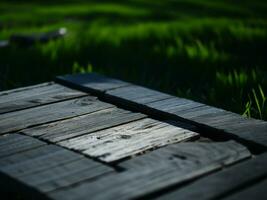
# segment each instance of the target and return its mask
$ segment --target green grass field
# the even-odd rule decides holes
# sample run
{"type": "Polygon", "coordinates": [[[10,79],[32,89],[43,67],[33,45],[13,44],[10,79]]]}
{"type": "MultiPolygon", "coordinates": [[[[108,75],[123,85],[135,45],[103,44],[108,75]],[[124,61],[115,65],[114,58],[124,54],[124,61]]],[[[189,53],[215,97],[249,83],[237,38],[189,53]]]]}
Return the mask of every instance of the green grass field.
{"type": "Polygon", "coordinates": [[[101,73],[170,93],[178,96],[192,99],[252,117],[267,119],[267,24],[267,2],[263,0],[165,0],[141,0],[89,1],[82,0],[70,1],[43,1],[31,0],[26,1],[2,0],[0,4],[0,39],[5,40],[13,33],[35,33],[53,30],[65,26],[68,30],[68,34],[65,38],[45,44],[37,44],[32,47],[14,47],[0,49],[0,89],[7,89],[51,80],[57,75],[61,74],[92,71],[101,73]]]}

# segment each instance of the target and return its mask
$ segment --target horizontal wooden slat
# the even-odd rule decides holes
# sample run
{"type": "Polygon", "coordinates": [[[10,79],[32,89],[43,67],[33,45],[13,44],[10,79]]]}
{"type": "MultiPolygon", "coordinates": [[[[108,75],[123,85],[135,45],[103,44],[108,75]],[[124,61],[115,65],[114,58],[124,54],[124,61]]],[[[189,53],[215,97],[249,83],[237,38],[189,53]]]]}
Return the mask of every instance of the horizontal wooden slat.
{"type": "MultiPolygon", "coordinates": [[[[149,153],[157,158],[153,159],[153,165],[138,165],[138,168],[127,170],[115,175],[111,175],[103,177],[95,181],[88,182],[59,191],[49,193],[49,196],[55,199],[70,199],[74,200],[79,199],[85,199],[89,197],[92,199],[135,199],[169,187],[175,185],[191,180],[202,175],[220,168],[225,165],[231,164],[248,157],[250,154],[244,147],[234,142],[230,142],[224,143],[213,144],[209,143],[205,144],[189,143],[174,144],[178,147],[170,147],[164,157],[159,156],[165,148],[157,150],[149,153]],[[187,156],[182,157],[183,154],[187,156]]],[[[139,162],[139,157],[137,157],[135,162],[139,162]]],[[[127,161],[121,166],[128,166],[130,165],[125,165],[127,161]]],[[[129,160],[134,162],[135,159],[129,160]]],[[[144,157],[147,157],[147,153],[144,157]]]]}
{"type": "Polygon", "coordinates": [[[96,132],[86,135],[61,142],[59,144],[65,147],[81,151],[85,154],[95,157],[103,161],[107,162],[111,162],[140,153],[146,150],[164,146],[168,144],[173,143],[184,141],[198,136],[198,134],[189,130],[174,126],[171,124],[147,118],[133,122],[96,132]]]}
{"type": "MultiPolygon", "coordinates": [[[[220,199],[224,196],[228,196],[228,194],[234,193],[240,190],[245,191],[252,185],[262,178],[267,176],[267,154],[263,154],[255,158],[247,161],[236,165],[221,171],[208,176],[202,178],[189,185],[183,187],[168,193],[160,197],[159,199],[173,200],[178,198],[182,200],[193,199],[201,200],[216,199],[220,199]]],[[[257,198],[247,198],[250,199],[259,199],[257,198]]],[[[257,193],[253,194],[257,196],[257,193]]],[[[243,197],[239,199],[244,199],[243,197]]]]}
{"type": "Polygon", "coordinates": [[[91,96],[84,97],[51,104],[28,109],[15,112],[8,113],[0,115],[0,133],[4,133],[13,131],[17,131],[29,127],[55,121],[90,113],[104,109],[113,107],[113,105],[106,103],[102,102],[91,96]]]}
{"type": "Polygon", "coordinates": [[[73,118],[43,125],[23,130],[23,133],[33,136],[38,136],[44,139],[48,140],[52,142],[57,142],[75,137],[93,132],[103,129],[122,124],[140,119],[146,117],[144,114],[132,112],[120,109],[116,107],[103,110],[73,118]]]}
{"type": "Polygon", "coordinates": [[[0,95],[0,114],[12,111],[33,107],[44,104],[56,102],[72,98],[77,97],[85,96],[86,94],[82,92],[65,87],[58,84],[52,83],[46,83],[48,84],[43,84],[35,87],[31,87],[25,88],[11,92],[2,93],[2,95],[0,95]]]}

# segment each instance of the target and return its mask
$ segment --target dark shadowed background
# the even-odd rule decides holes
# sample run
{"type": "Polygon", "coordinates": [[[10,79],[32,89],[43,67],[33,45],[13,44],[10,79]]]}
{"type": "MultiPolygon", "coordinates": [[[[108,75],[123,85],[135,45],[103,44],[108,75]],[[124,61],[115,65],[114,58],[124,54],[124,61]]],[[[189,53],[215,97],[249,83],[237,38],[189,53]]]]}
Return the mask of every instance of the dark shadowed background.
{"type": "Polygon", "coordinates": [[[118,0],[112,1],[100,0],[52,0],[48,1],[34,0],[17,1],[11,0],[0,0],[0,40],[6,40],[13,34],[26,34],[39,33],[56,30],[61,27],[66,27],[68,31],[66,37],[43,44],[36,44],[28,47],[13,45],[0,49],[0,90],[8,89],[52,80],[55,76],[68,73],[87,72],[94,71],[143,85],[180,96],[196,100],[252,117],[267,119],[267,49],[267,0],[261,0],[128,0],[118,0]]]}

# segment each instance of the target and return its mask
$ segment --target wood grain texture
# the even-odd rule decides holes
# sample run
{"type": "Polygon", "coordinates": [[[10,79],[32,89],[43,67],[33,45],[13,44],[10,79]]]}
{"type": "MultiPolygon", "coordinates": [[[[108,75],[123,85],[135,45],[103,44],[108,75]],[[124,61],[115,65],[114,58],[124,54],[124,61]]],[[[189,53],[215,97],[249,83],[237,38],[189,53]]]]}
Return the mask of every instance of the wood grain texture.
{"type": "Polygon", "coordinates": [[[4,157],[3,156],[0,160],[0,163],[1,167],[4,167],[9,165],[16,164],[39,157],[41,155],[47,155],[52,154],[60,150],[61,150],[61,148],[57,146],[53,145],[44,145],[37,148],[31,149],[30,149],[27,151],[20,152],[16,152],[15,154],[4,157]]]}
{"type": "Polygon", "coordinates": [[[58,84],[52,83],[46,83],[48,84],[44,84],[34,87],[30,87],[10,92],[7,91],[5,95],[3,92],[1,96],[0,94],[0,114],[3,113],[19,110],[45,104],[56,102],[72,98],[84,96],[86,95],[85,93],[62,86],[58,84]]]}
{"type": "Polygon", "coordinates": [[[149,149],[157,148],[168,144],[173,143],[184,141],[198,136],[198,134],[194,132],[178,127],[172,125],[168,123],[155,120],[147,118],[133,122],[96,132],[90,134],[64,141],[60,142],[59,144],[65,147],[77,150],[83,153],[99,159],[106,162],[111,162],[119,160],[140,153],[149,149]]]}
{"type": "MultiPolygon", "coordinates": [[[[81,184],[64,190],[51,192],[49,196],[55,199],[84,199],[89,196],[92,199],[133,199],[143,197],[146,195],[159,191],[168,187],[182,183],[193,179],[207,173],[218,169],[225,165],[233,163],[248,157],[250,154],[244,147],[234,142],[213,144],[209,143],[202,145],[195,143],[186,143],[174,144],[178,147],[170,147],[169,153],[162,157],[153,159],[153,165],[138,165],[138,168],[135,167],[115,175],[111,175],[103,177],[95,181],[81,184]],[[185,158],[178,154],[182,152],[187,157],[185,158]],[[181,150],[177,154],[177,148],[181,150]],[[179,146],[183,145],[184,149],[179,146]],[[160,160],[164,158],[164,162],[160,160]]],[[[161,151],[168,147],[154,151],[148,154],[158,154],[161,155],[161,151]]],[[[125,166],[126,161],[123,166],[125,166]]]]}
{"type": "Polygon", "coordinates": [[[28,176],[19,177],[19,180],[24,182],[31,186],[35,187],[40,191],[45,193],[61,189],[66,187],[70,187],[75,184],[80,184],[84,181],[96,180],[99,177],[105,175],[105,176],[114,173],[115,175],[115,171],[112,168],[102,164],[86,158],[78,160],[68,163],[50,168],[28,176]]]}
{"type": "MultiPolygon", "coordinates": [[[[241,190],[241,194],[243,190],[244,191],[249,190],[249,187],[253,187],[253,184],[257,183],[263,177],[267,177],[267,153],[256,157],[247,161],[225,169],[221,171],[202,178],[189,185],[179,188],[160,197],[159,199],[173,200],[178,198],[182,200],[193,199],[191,200],[197,199],[199,200],[222,199],[223,196],[227,196],[230,194],[235,193],[241,190]]],[[[257,198],[247,198],[250,199],[259,199],[257,198]]],[[[253,194],[257,196],[257,193],[253,194]]],[[[243,197],[238,199],[244,199],[243,197]]]]}
{"type": "Polygon", "coordinates": [[[45,143],[33,138],[26,136],[25,136],[18,134],[10,134],[6,135],[0,136],[0,158],[1,158],[15,154],[19,152],[22,152],[27,150],[32,149],[45,145],[45,143]]]}
{"type": "Polygon", "coordinates": [[[26,154],[19,153],[5,158],[0,159],[1,164],[0,171],[29,186],[33,187],[38,190],[42,192],[46,192],[51,191],[72,185],[85,180],[96,179],[98,176],[109,173],[114,172],[113,168],[104,165],[84,157],[81,155],[57,146],[53,145],[46,145],[46,146],[35,149],[30,150],[26,152],[26,154]]]}
{"type": "Polygon", "coordinates": [[[23,134],[24,133],[31,136],[37,136],[52,142],[57,142],[75,137],[93,132],[115,126],[147,117],[143,114],[129,111],[120,109],[116,107],[114,107],[92,113],[69,119],[59,121],[23,130],[23,134]]]}
{"type": "Polygon", "coordinates": [[[113,107],[113,105],[99,101],[97,98],[90,96],[64,101],[47,105],[41,106],[36,107],[0,115],[0,133],[5,133],[13,131],[18,131],[25,128],[42,124],[55,121],[69,118],[90,113],[104,109],[108,108],[113,107]]]}
{"type": "Polygon", "coordinates": [[[88,92],[98,93],[102,93],[108,90],[126,86],[130,84],[126,82],[115,79],[110,78],[94,73],[90,73],[88,74],[77,74],[71,75],[59,76],[56,78],[56,82],[73,87],[88,92]]]}
{"type": "Polygon", "coordinates": [[[48,169],[56,166],[65,164],[79,159],[83,156],[82,155],[76,154],[74,152],[61,148],[60,150],[55,152],[56,153],[41,155],[33,159],[28,160],[10,165],[4,166],[0,166],[0,170],[5,173],[17,179],[21,177],[37,173],[44,170],[48,170],[48,169]]]}

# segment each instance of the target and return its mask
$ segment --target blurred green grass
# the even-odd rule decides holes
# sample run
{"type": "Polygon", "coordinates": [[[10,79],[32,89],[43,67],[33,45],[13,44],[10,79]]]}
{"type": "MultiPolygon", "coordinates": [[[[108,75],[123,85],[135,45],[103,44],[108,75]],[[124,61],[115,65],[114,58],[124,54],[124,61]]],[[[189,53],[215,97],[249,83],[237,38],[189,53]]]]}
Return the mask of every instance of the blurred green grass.
{"type": "Polygon", "coordinates": [[[79,0],[51,1],[32,0],[25,1],[8,0],[0,2],[0,39],[4,40],[14,33],[28,33],[49,31],[65,26],[69,32],[65,38],[45,44],[38,44],[29,48],[15,47],[0,49],[0,89],[6,89],[33,84],[53,79],[56,75],[91,70],[140,84],[177,95],[206,103],[252,117],[267,119],[267,107],[261,93],[266,95],[267,81],[267,50],[267,4],[265,0],[248,1],[234,0],[141,0],[93,1],[79,0]]]}

